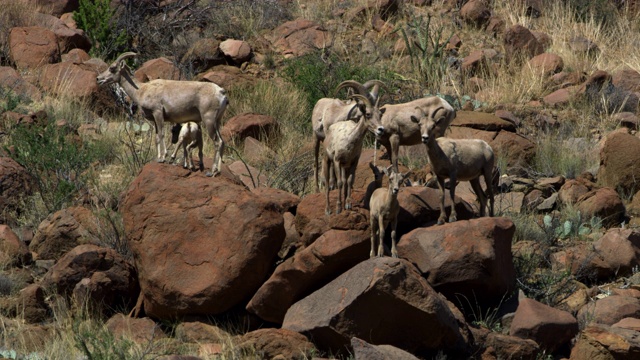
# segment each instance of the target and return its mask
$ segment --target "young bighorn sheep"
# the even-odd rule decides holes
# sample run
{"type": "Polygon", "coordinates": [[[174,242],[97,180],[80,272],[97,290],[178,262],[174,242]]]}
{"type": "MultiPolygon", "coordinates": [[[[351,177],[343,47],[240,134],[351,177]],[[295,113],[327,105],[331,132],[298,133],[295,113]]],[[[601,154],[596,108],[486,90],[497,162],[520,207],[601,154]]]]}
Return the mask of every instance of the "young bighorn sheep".
{"type": "MultiPolygon", "coordinates": [[[[359,119],[362,114],[355,100],[343,100],[335,98],[321,98],[316,104],[312,112],[312,126],[314,133],[314,176],[316,187],[316,192],[319,192],[319,167],[318,163],[320,143],[324,141],[326,136],[325,132],[332,124],[342,121],[359,119]]],[[[352,89],[357,94],[367,97],[372,104],[378,105],[378,96],[380,87],[387,88],[380,80],[370,80],[362,84],[353,80],[347,80],[338,85],[335,92],[337,93],[344,88],[352,89]]],[[[325,186],[334,183],[333,179],[334,174],[331,170],[330,177],[330,183],[326,183],[325,186]]]]}
{"type": "MultiPolygon", "coordinates": [[[[384,134],[384,129],[380,124],[380,114],[378,109],[373,106],[367,97],[355,93],[352,98],[356,99],[362,115],[359,122],[347,121],[336,122],[328,128],[324,144],[326,153],[323,162],[323,172],[325,179],[325,184],[329,184],[330,172],[331,165],[336,173],[338,196],[336,214],[341,212],[344,197],[345,209],[351,209],[351,192],[353,185],[358,161],[361,153],[364,136],[369,128],[378,136],[384,134]]],[[[326,208],[325,212],[328,216],[331,212],[330,207],[329,196],[330,188],[326,185],[326,208]]]]}
{"type": "Polygon", "coordinates": [[[385,174],[385,168],[381,166],[377,166],[370,162],[369,161],[369,166],[372,171],[374,176],[374,180],[369,183],[366,189],[365,194],[363,200],[363,208],[370,209],[370,200],[372,195],[374,191],[382,186],[382,181],[385,174]]]}
{"type": "Polygon", "coordinates": [[[453,107],[445,100],[436,96],[417,99],[407,103],[383,105],[380,109],[382,115],[381,122],[385,129],[385,134],[379,138],[379,142],[384,146],[391,157],[390,159],[395,171],[398,172],[398,154],[400,145],[416,145],[421,143],[421,131],[420,126],[415,119],[419,119],[423,113],[433,117],[438,113],[437,116],[442,119],[434,133],[436,137],[444,136],[444,132],[449,126],[455,117],[456,113],[453,107]]]}
{"type": "Polygon", "coordinates": [[[189,122],[182,124],[174,124],[171,130],[172,135],[171,140],[171,144],[177,144],[171,156],[171,162],[175,162],[176,155],[179,148],[183,149],[184,156],[183,167],[188,168],[192,170],[196,170],[191,155],[191,150],[196,147],[198,148],[199,164],[200,171],[204,171],[203,154],[203,138],[200,123],[189,122]]]}
{"type": "Polygon", "coordinates": [[[396,173],[392,164],[383,171],[389,177],[389,184],[388,189],[380,188],[375,190],[370,201],[370,218],[371,240],[371,246],[370,257],[382,257],[384,254],[383,242],[385,237],[385,231],[388,225],[391,224],[391,235],[392,245],[391,254],[394,259],[398,257],[396,246],[396,235],[397,219],[400,208],[397,198],[400,186],[405,178],[406,174],[396,173]],[[376,241],[377,243],[377,254],[376,251],[376,241]]]}
{"type": "Polygon", "coordinates": [[[228,100],[225,90],[216,84],[208,82],[190,81],[179,81],[158,79],[143,83],[136,81],[124,60],[138,55],[132,52],[122,54],[102,73],[96,78],[99,85],[118,83],[135,103],[137,103],[146,119],[154,122],[156,135],[157,158],[158,162],[164,162],[167,152],[164,140],[164,122],[177,123],[183,123],[191,121],[203,123],[210,137],[214,141],[216,149],[212,170],[207,176],[216,176],[220,171],[225,143],[220,135],[222,117],[228,104],[228,100]]]}
{"type": "Polygon", "coordinates": [[[445,179],[450,178],[451,213],[448,222],[453,222],[457,220],[457,216],[454,204],[455,190],[458,181],[469,181],[480,203],[480,216],[485,216],[485,210],[488,196],[490,204],[489,215],[493,216],[494,212],[493,178],[492,178],[495,159],[493,150],[485,141],[478,139],[452,139],[444,137],[435,138],[441,123],[447,121],[446,117],[447,113],[437,110],[430,113],[422,113],[421,117],[413,120],[419,122],[422,134],[421,138],[426,147],[429,160],[433,173],[436,175],[439,187],[442,192],[440,215],[438,219],[438,224],[442,224],[446,221],[445,200],[445,179]],[[480,175],[484,176],[487,187],[487,195],[483,191],[480,182],[480,175]]]}

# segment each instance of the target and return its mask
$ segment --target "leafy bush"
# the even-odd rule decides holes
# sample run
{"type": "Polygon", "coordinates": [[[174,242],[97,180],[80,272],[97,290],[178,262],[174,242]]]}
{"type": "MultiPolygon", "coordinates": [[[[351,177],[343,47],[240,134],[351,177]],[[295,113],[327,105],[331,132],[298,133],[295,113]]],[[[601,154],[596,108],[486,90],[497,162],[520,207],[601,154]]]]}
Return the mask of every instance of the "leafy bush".
{"type": "Polygon", "coordinates": [[[430,15],[425,18],[420,16],[411,18],[404,26],[395,30],[400,32],[404,41],[413,69],[418,73],[419,77],[418,82],[422,85],[428,88],[430,93],[437,93],[447,72],[448,64],[445,50],[448,39],[443,36],[444,28],[432,26],[431,19],[430,15]]]}
{"type": "Polygon", "coordinates": [[[78,27],[84,30],[92,43],[91,55],[105,59],[114,59],[125,48],[128,42],[128,38],[126,32],[118,30],[115,17],[116,10],[110,6],[111,0],[80,0],[78,10],[73,12],[73,17],[78,27]]]}
{"type": "Polygon", "coordinates": [[[295,85],[307,95],[307,100],[309,107],[309,113],[307,118],[310,118],[311,111],[319,99],[325,97],[334,97],[336,88],[342,81],[349,80],[354,80],[363,83],[372,79],[378,79],[388,84],[392,83],[392,74],[385,70],[381,70],[370,67],[364,67],[359,64],[355,64],[339,59],[337,55],[333,54],[325,56],[318,52],[307,54],[307,55],[287,60],[284,65],[281,75],[286,79],[295,85]]]}
{"type": "Polygon", "coordinates": [[[85,142],[77,141],[66,127],[58,126],[54,120],[48,118],[32,125],[20,125],[14,128],[8,146],[5,150],[32,175],[36,182],[37,190],[48,212],[54,212],[72,203],[74,197],[81,190],[86,189],[86,180],[90,174],[90,170],[100,161],[109,161],[109,144],[102,142],[85,142]]]}

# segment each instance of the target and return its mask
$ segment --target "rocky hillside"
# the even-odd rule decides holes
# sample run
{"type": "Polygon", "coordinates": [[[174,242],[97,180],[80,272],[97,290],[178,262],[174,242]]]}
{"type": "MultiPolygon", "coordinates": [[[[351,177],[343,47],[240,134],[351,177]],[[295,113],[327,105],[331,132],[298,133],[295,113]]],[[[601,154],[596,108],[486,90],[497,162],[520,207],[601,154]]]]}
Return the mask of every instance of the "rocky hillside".
{"type": "MultiPolygon", "coordinates": [[[[105,1],[0,0],[0,180],[0,359],[634,359],[640,356],[640,172],[639,106],[640,88],[640,3],[633,1],[363,0],[105,1]],[[334,212],[339,190],[316,192],[312,111],[320,98],[347,99],[351,92],[336,89],[346,81],[380,80],[373,94],[357,97],[359,108],[377,114],[391,112],[391,105],[426,98],[453,106],[456,116],[443,134],[450,139],[482,139],[494,152],[494,217],[483,217],[470,182],[445,183],[457,195],[444,203],[416,124],[397,116],[403,136],[398,153],[399,170],[407,176],[397,195],[399,207],[396,232],[398,257],[370,257],[372,232],[368,202],[373,187],[387,187],[387,177],[377,184],[375,170],[391,166],[390,144],[367,133],[353,173],[352,208],[334,212]],[[194,169],[182,168],[182,150],[175,159],[157,162],[156,133],[160,128],[171,155],[171,122],[176,102],[197,97],[191,106],[221,111],[219,134],[226,144],[219,175],[207,177],[215,162],[214,116],[204,115],[204,163],[194,169]],[[199,91],[171,88],[147,101],[142,94],[155,79],[195,82],[199,91]],[[455,208],[457,221],[437,225],[443,206],[448,215],[455,208]],[[124,80],[111,84],[99,80],[118,76],[124,80]]],[[[385,255],[391,255],[391,229],[386,230],[385,255]]],[[[387,135],[396,128],[385,123],[387,135]]]]}

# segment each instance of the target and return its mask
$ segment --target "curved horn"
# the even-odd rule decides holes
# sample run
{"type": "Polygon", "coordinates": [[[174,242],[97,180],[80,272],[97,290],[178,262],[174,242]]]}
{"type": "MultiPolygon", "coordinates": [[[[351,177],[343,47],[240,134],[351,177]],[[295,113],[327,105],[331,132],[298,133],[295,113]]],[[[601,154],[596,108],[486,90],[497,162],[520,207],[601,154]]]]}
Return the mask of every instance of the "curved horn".
{"type": "Polygon", "coordinates": [[[364,96],[368,96],[368,92],[366,88],[363,85],[356,81],[352,80],[346,80],[339,84],[335,91],[336,96],[341,89],[349,87],[354,89],[359,94],[364,96]]]}
{"type": "Polygon", "coordinates": [[[358,94],[354,94],[349,97],[352,99],[359,99],[363,101],[368,108],[372,108],[373,107],[369,97],[358,94]]]}
{"type": "Polygon", "coordinates": [[[369,95],[371,98],[373,102],[377,103],[379,99],[378,100],[379,90],[380,88],[384,89],[384,91],[388,93],[390,92],[386,84],[379,80],[370,80],[364,83],[363,86],[366,90],[371,89],[369,93],[369,95]]]}
{"type": "Polygon", "coordinates": [[[134,52],[126,52],[122,54],[118,56],[118,57],[114,62],[114,63],[118,63],[127,58],[132,57],[138,56],[138,54],[134,52]]]}

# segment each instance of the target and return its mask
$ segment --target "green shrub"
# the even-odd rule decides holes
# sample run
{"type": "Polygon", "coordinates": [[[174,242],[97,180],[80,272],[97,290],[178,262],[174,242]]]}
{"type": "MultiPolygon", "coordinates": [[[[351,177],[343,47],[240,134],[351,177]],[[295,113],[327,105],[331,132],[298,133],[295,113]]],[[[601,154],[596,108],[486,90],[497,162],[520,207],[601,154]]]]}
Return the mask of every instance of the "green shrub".
{"type": "Polygon", "coordinates": [[[296,86],[306,94],[309,107],[309,113],[307,117],[310,119],[311,112],[316,103],[320,98],[327,97],[334,97],[336,88],[342,81],[349,80],[354,80],[363,83],[372,79],[377,79],[383,81],[389,86],[392,82],[392,74],[384,69],[382,70],[370,67],[364,67],[360,64],[353,64],[340,59],[334,53],[324,57],[319,51],[303,56],[287,60],[283,67],[281,75],[296,86]]]}
{"type": "Polygon", "coordinates": [[[39,123],[16,126],[12,131],[6,151],[16,161],[24,167],[34,179],[36,184],[36,190],[48,212],[53,212],[71,204],[75,195],[81,190],[86,188],[86,181],[97,162],[109,161],[109,155],[110,145],[105,142],[85,142],[77,141],[67,127],[58,126],[54,119],[48,118],[39,123]]]}
{"type": "Polygon", "coordinates": [[[73,12],[73,17],[79,29],[84,30],[93,45],[90,51],[90,55],[106,59],[112,59],[125,49],[128,42],[128,38],[126,32],[117,30],[115,15],[116,9],[110,6],[111,0],[80,0],[78,10],[73,12]]]}
{"type": "Polygon", "coordinates": [[[428,89],[429,93],[433,94],[438,93],[446,74],[448,66],[445,48],[449,39],[444,36],[444,28],[441,26],[437,27],[431,24],[432,17],[429,15],[425,18],[421,16],[417,17],[412,17],[403,27],[398,27],[395,31],[400,32],[404,41],[411,63],[413,69],[419,76],[418,83],[428,89]]]}

